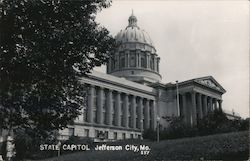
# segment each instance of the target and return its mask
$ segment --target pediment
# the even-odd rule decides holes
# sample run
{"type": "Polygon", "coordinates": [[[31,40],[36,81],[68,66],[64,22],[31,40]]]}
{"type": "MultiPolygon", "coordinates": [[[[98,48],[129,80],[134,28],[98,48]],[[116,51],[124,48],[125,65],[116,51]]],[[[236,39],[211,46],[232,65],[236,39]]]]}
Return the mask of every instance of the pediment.
{"type": "Polygon", "coordinates": [[[196,82],[210,88],[215,89],[223,93],[227,92],[226,91],[212,76],[208,76],[210,77],[206,77],[195,79],[195,83],[196,82]]]}

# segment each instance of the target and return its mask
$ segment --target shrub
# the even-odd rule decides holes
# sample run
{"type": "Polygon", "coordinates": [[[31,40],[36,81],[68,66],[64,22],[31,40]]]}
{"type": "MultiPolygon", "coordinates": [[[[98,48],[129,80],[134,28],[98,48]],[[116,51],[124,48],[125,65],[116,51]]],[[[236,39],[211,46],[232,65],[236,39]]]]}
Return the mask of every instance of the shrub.
{"type": "Polygon", "coordinates": [[[42,137],[32,132],[26,130],[20,129],[15,132],[15,134],[14,141],[16,153],[16,155],[14,159],[18,161],[24,159],[42,159],[51,157],[56,155],[56,152],[54,151],[40,151],[40,144],[57,144],[57,142],[56,137],[50,137],[54,135],[52,132],[51,135],[45,138],[42,137]]]}
{"type": "Polygon", "coordinates": [[[143,134],[143,139],[156,140],[157,140],[157,132],[152,129],[148,129],[144,131],[143,134]]]}
{"type": "Polygon", "coordinates": [[[1,152],[0,150],[0,156],[1,154],[4,160],[7,159],[5,157],[7,152],[6,149],[6,141],[5,141],[1,143],[0,144],[1,150],[0,148],[1,152]]]}
{"type": "MultiPolygon", "coordinates": [[[[186,137],[190,137],[208,135],[219,133],[236,132],[236,131],[247,130],[249,129],[249,118],[244,120],[229,120],[226,116],[226,114],[222,111],[218,109],[215,109],[214,111],[210,113],[202,119],[197,121],[199,122],[198,123],[196,127],[190,127],[189,125],[185,124],[182,117],[164,117],[169,124],[169,127],[165,130],[160,132],[160,139],[164,140],[165,139],[173,139],[186,137]]],[[[151,131],[149,131],[144,134],[149,138],[153,138],[149,136],[155,134],[151,131]]]]}

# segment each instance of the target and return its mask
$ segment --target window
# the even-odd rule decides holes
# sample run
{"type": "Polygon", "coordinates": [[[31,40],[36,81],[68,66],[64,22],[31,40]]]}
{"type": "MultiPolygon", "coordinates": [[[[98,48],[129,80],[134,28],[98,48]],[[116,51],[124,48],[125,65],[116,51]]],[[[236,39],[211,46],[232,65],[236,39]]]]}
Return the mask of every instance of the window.
{"type": "Polygon", "coordinates": [[[105,131],[104,136],[107,140],[108,138],[108,131],[105,131]]]}
{"type": "Polygon", "coordinates": [[[126,134],[124,132],[122,135],[123,137],[121,138],[126,139],[126,134]]]}
{"type": "Polygon", "coordinates": [[[95,136],[96,138],[99,137],[99,131],[97,130],[95,130],[95,136]]]}
{"type": "Polygon", "coordinates": [[[131,51],[130,56],[130,67],[135,67],[136,65],[136,56],[135,51],[131,51]]]}
{"type": "Polygon", "coordinates": [[[85,135],[87,137],[89,137],[89,129],[84,129],[85,135]]]}
{"type": "Polygon", "coordinates": [[[114,132],[114,139],[117,140],[118,136],[117,137],[117,132],[114,132]]]}
{"type": "Polygon", "coordinates": [[[125,58],[124,53],[120,53],[120,68],[124,68],[125,66],[125,58]]]}
{"type": "Polygon", "coordinates": [[[143,54],[141,56],[141,66],[142,68],[146,68],[147,66],[146,60],[146,56],[147,55],[143,54]]]}
{"type": "Polygon", "coordinates": [[[70,136],[74,136],[74,128],[68,128],[68,135],[70,136]]]}
{"type": "Polygon", "coordinates": [[[130,138],[133,139],[134,138],[132,133],[131,135],[130,133],[130,138]]]}
{"type": "Polygon", "coordinates": [[[154,62],[153,57],[151,57],[150,62],[150,67],[153,71],[154,69],[154,62]]]}

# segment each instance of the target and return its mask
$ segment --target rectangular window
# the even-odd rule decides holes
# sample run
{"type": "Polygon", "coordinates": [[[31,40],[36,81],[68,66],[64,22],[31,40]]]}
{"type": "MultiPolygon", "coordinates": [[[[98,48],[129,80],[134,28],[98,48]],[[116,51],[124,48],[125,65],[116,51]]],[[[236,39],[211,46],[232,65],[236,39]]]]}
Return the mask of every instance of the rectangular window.
{"type": "Polygon", "coordinates": [[[68,128],[68,135],[70,136],[74,136],[74,128],[68,128]]]}
{"type": "Polygon", "coordinates": [[[114,138],[116,141],[118,137],[117,136],[117,132],[114,132],[114,138]]]}
{"type": "Polygon", "coordinates": [[[95,137],[98,138],[99,136],[99,131],[97,130],[95,130],[95,137]]]}
{"type": "Polygon", "coordinates": [[[89,137],[89,129],[84,129],[85,137],[89,137]]]}
{"type": "Polygon", "coordinates": [[[108,138],[108,133],[109,135],[108,131],[105,131],[104,135],[107,140],[108,138]]]}
{"type": "Polygon", "coordinates": [[[124,140],[125,138],[126,140],[126,133],[124,133],[122,135],[124,140]]]}
{"type": "Polygon", "coordinates": [[[131,135],[130,133],[130,138],[133,139],[134,138],[132,133],[131,135]]]}

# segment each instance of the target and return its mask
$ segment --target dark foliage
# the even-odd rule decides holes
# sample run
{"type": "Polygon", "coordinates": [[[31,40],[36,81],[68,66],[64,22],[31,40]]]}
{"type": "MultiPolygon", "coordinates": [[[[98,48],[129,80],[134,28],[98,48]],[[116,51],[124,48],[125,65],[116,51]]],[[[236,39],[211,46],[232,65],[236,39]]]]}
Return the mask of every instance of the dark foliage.
{"type": "MultiPolygon", "coordinates": [[[[181,117],[164,117],[167,121],[169,123],[169,127],[166,130],[160,131],[160,138],[161,140],[170,139],[174,139],[187,137],[202,136],[215,134],[220,133],[224,133],[242,131],[249,130],[249,118],[240,120],[230,120],[225,116],[227,115],[220,110],[214,110],[214,111],[210,113],[202,119],[197,121],[199,122],[198,123],[196,127],[192,127],[184,123],[183,118],[181,117]]],[[[144,134],[144,139],[156,140],[156,131],[151,130],[147,130],[144,134]]]]}
{"type": "Polygon", "coordinates": [[[157,140],[157,132],[152,129],[148,129],[144,131],[143,134],[143,139],[157,140]]]}
{"type": "Polygon", "coordinates": [[[0,148],[1,152],[0,150],[0,155],[2,155],[2,156],[5,161],[6,157],[6,152],[7,154],[6,147],[6,143],[8,142],[5,141],[1,143],[0,142],[0,146],[1,150],[0,148]]]}
{"type": "Polygon", "coordinates": [[[16,155],[14,159],[14,160],[18,161],[24,159],[42,159],[55,156],[57,155],[57,151],[40,151],[40,145],[43,144],[48,144],[55,145],[59,142],[58,141],[55,136],[57,135],[57,132],[51,132],[50,135],[51,137],[44,138],[40,137],[30,129],[26,129],[24,132],[24,130],[20,130],[16,131],[16,134],[14,140],[16,155]]]}
{"type": "Polygon", "coordinates": [[[78,82],[80,76],[82,76],[89,72],[93,67],[106,63],[109,58],[115,42],[106,29],[98,25],[95,21],[96,13],[102,9],[110,6],[110,1],[100,0],[30,0],[2,0],[0,3],[0,102],[0,128],[6,129],[25,128],[33,129],[38,136],[46,138],[51,131],[65,127],[80,114],[80,110],[85,102],[86,88],[78,82]]]}

